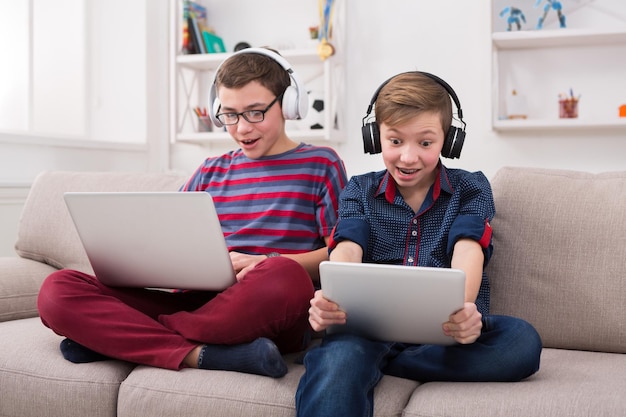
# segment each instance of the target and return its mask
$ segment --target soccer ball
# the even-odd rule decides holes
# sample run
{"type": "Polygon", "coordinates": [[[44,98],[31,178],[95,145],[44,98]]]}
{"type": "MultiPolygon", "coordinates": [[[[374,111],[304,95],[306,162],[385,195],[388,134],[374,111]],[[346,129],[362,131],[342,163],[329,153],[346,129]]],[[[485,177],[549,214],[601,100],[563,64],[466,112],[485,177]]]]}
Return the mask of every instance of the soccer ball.
{"type": "Polygon", "coordinates": [[[286,120],[286,130],[320,130],[325,128],[325,116],[326,104],[324,98],[324,93],[321,91],[313,90],[308,92],[308,109],[305,117],[299,120],[286,120]]]}
{"type": "Polygon", "coordinates": [[[323,92],[313,90],[309,92],[309,107],[307,115],[304,119],[304,124],[308,129],[315,130],[320,129],[324,129],[325,120],[325,105],[324,96],[323,92]]]}

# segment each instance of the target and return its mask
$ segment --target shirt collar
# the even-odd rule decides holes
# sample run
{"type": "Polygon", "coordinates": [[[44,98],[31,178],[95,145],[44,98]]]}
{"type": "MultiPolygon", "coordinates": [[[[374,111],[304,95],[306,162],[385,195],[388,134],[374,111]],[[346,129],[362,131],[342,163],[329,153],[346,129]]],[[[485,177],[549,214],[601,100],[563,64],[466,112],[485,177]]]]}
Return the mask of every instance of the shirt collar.
{"type": "MultiPolygon", "coordinates": [[[[438,167],[437,177],[434,184],[434,187],[431,188],[433,201],[437,200],[441,191],[443,191],[451,195],[454,191],[449,181],[447,169],[440,161],[438,167]]],[[[384,195],[386,200],[392,205],[398,192],[395,181],[387,170],[380,183],[376,193],[376,197],[384,195]]]]}

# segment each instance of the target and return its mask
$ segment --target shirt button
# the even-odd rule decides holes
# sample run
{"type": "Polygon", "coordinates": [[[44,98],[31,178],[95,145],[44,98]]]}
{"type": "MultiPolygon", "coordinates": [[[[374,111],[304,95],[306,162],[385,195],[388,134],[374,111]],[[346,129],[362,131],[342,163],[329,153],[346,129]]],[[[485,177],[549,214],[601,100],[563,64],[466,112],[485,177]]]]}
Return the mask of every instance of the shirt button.
{"type": "Polygon", "coordinates": [[[411,234],[413,236],[417,236],[417,231],[412,231],[411,234]]]}
{"type": "Polygon", "coordinates": [[[413,221],[413,224],[417,224],[418,222],[418,220],[417,219],[413,219],[412,223],[413,221]]]}
{"type": "Polygon", "coordinates": [[[407,259],[408,263],[412,264],[414,261],[414,259],[413,258],[409,258],[407,259]]]}

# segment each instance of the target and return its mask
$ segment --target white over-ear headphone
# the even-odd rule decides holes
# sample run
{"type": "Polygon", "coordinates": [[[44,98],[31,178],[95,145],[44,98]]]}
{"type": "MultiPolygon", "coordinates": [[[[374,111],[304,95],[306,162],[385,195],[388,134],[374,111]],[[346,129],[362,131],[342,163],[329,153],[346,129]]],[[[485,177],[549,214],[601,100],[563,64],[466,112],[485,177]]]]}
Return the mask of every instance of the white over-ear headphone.
{"type": "MultiPolygon", "coordinates": [[[[308,111],[308,95],[303,85],[298,79],[295,73],[288,62],[280,55],[264,48],[248,48],[235,52],[232,56],[239,54],[254,53],[267,56],[273,59],[285,69],[289,75],[292,81],[290,86],[288,86],[283,94],[282,103],[282,110],[284,118],[288,120],[295,120],[305,118],[308,111]]],[[[219,99],[217,96],[217,89],[215,77],[223,64],[223,61],[215,72],[213,83],[211,85],[209,95],[209,114],[214,126],[219,128],[224,125],[215,117],[220,107],[219,99]]]]}

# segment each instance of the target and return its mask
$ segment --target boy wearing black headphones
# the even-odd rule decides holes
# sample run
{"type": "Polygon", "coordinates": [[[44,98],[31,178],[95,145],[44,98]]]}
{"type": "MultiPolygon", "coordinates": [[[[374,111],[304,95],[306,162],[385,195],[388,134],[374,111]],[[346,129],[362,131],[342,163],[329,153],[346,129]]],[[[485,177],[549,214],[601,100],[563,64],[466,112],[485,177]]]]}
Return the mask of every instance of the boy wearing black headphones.
{"type": "Polygon", "coordinates": [[[235,53],[218,68],[210,94],[210,115],[215,125],[226,128],[238,146],[237,150],[205,160],[180,191],[210,191],[215,203],[238,282],[222,292],[194,291],[163,292],[150,290],[106,287],[93,276],[78,271],[62,270],[48,276],[40,292],[38,305],[42,322],[65,338],[60,346],[64,357],[73,362],[85,362],[113,358],[135,363],[177,370],[185,367],[237,371],[275,377],[282,377],[288,370],[281,354],[305,349],[310,339],[307,312],[318,276],[318,264],[328,256],[326,246],[336,221],[338,196],[348,180],[343,163],[333,149],[294,142],[285,134],[285,120],[303,118],[308,108],[307,93],[286,61],[278,54],[265,48],[249,48],[235,53]]]}
{"type": "MultiPolygon", "coordinates": [[[[483,173],[445,168],[439,157],[459,157],[466,131],[452,126],[452,107],[450,97],[455,103],[462,123],[462,114],[456,94],[446,82],[431,74],[415,71],[400,74],[387,80],[374,94],[366,118],[375,104],[375,121],[362,126],[365,152],[381,153],[386,170],[352,177],[341,195],[339,206],[339,219],[329,248],[331,261],[377,263],[462,269],[466,274],[465,303],[463,308],[450,316],[441,331],[457,342],[451,346],[419,345],[373,340],[350,333],[326,334],[320,346],[309,351],[304,358],[306,369],[296,393],[297,416],[373,416],[374,389],[384,374],[421,381],[519,381],[538,371],[542,344],[539,335],[529,323],[517,318],[489,315],[489,285],[484,269],[492,253],[491,228],[490,223],[495,211],[490,185],[483,173]]],[[[319,290],[311,301],[309,321],[315,331],[323,331],[331,325],[346,323],[346,315],[319,290]]]]}

